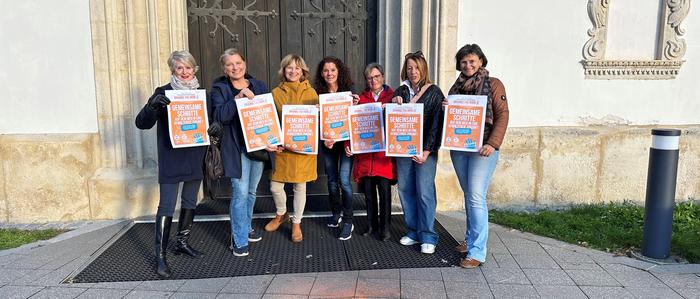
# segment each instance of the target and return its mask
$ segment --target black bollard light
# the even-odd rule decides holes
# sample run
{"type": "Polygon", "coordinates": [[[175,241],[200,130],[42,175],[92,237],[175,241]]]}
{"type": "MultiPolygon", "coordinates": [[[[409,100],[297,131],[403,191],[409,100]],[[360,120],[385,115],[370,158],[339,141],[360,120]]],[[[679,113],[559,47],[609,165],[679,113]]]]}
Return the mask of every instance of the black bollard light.
{"type": "Polygon", "coordinates": [[[656,259],[664,259],[669,257],[672,233],[673,212],[675,205],[675,194],[679,153],[680,130],[674,129],[652,129],[652,144],[650,150],[645,203],[645,217],[641,255],[656,259]]]}

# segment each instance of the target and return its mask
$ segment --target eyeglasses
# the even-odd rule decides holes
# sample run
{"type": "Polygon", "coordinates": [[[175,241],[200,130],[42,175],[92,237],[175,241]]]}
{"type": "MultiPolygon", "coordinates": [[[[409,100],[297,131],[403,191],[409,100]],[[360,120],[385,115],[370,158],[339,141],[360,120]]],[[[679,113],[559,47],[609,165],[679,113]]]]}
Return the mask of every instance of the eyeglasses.
{"type": "Polygon", "coordinates": [[[380,80],[382,77],[381,73],[380,75],[377,75],[369,77],[366,78],[367,81],[380,81],[380,80]]]}
{"type": "Polygon", "coordinates": [[[412,53],[410,52],[406,54],[404,58],[406,59],[411,58],[419,57],[424,58],[423,52],[420,50],[419,50],[412,53]]]}

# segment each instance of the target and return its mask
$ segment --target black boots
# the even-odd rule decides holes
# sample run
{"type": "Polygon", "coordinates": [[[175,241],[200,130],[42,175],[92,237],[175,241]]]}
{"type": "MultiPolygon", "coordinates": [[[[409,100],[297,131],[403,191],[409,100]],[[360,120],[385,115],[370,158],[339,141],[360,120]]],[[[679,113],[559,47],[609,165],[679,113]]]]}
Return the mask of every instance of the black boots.
{"type": "Polygon", "coordinates": [[[192,257],[200,258],[204,255],[202,253],[196,250],[189,245],[188,240],[191,233],[191,229],[195,213],[195,209],[181,209],[180,214],[178,226],[178,232],[176,236],[176,241],[177,247],[175,251],[176,254],[186,254],[192,257]]]}
{"type": "Polygon", "coordinates": [[[164,216],[157,216],[155,226],[155,252],[157,259],[157,274],[162,277],[167,278],[171,277],[171,272],[166,259],[168,242],[169,240],[170,227],[172,222],[172,217],[164,216]]]}

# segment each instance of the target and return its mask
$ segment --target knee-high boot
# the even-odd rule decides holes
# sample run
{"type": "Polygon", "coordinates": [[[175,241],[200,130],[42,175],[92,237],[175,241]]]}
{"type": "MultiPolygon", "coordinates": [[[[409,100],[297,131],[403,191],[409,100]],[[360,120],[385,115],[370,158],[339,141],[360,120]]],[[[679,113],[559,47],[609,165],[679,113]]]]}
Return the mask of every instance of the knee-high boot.
{"type": "Polygon", "coordinates": [[[177,247],[175,251],[176,255],[177,254],[183,253],[196,258],[201,258],[204,254],[196,250],[189,245],[188,240],[191,233],[191,229],[195,213],[195,209],[181,209],[180,214],[178,226],[178,232],[176,236],[176,241],[177,247]]]}
{"type": "Polygon", "coordinates": [[[171,271],[167,263],[166,257],[167,253],[167,249],[169,238],[170,228],[172,221],[172,217],[166,216],[157,216],[155,226],[155,254],[157,258],[157,274],[163,277],[167,278],[171,276],[171,271]]]}

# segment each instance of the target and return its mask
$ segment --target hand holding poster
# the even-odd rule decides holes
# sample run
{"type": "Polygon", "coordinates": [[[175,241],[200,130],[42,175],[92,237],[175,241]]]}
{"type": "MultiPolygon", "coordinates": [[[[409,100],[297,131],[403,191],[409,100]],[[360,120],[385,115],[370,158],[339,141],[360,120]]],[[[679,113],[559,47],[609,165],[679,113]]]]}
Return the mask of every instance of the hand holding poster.
{"type": "Polygon", "coordinates": [[[318,109],[313,105],[284,105],[282,111],[282,124],[284,140],[284,146],[288,149],[295,152],[305,154],[318,154],[318,109]]]}
{"type": "Polygon", "coordinates": [[[423,103],[415,104],[388,104],[385,106],[387,123],[386,128],[387,144],[386,155],[397,157],[412,157],[423,153],[423,103]]]}
{"type": "Polygon", "coordinates": [[[448,104],[445,110],[445,117],[443,125],[443,130],[442,147],[448,149],[453,150],[473,152],[478,152],[482,146],[487,96],[467,95],[448,95],[448,104]]]}
{"type": "Polygon", "coordinates": [[[244,98],[236,99],[236,104],[246,146],[246,150],[250,152],[263,149],[269,145],[280,145],[282,141],[279,120],[273,98],[271,94],[256,95],[253,99],[244,98]]]}
{"type": "Polygon", "coordinates": [[[208,115],[206,109],[206,94],[205,90],[200,89],[198,90],[166,90],[165,95],[170,99],[171,103],[167,105],[168,121],[170,140],[173,148],[191,147],[209,145],[209,139],[207,133],[208,125],[208,115]]]}
{"type": "Polygon", "coordinates": [[[350,149],[353,154],[363,153],[380,152],[385,150],[382,110],[381,103],[371,103],[353,106],[350,106],[348,110],[349,119],[350,119],[349,125],[350,135],[350,149]]]}
{"type": "Polygon", "coordinates": [[[337,93],[331,93],[319,95],[321,126],[321,140],[331,140],[336,141],[349,140],[350,138],[349,134],[348,109],[352,104],[352,97],[350,92],[341,92],[337,93]]]}

